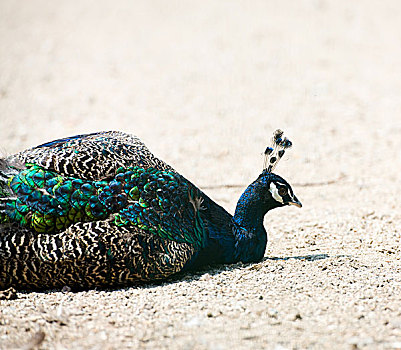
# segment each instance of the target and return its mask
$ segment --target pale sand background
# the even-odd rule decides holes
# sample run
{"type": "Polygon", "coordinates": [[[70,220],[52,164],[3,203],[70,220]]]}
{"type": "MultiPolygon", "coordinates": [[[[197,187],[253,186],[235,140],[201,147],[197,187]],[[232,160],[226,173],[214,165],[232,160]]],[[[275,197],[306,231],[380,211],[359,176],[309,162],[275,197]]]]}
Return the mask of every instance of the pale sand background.
{"type": "Polygon", "coordinates": [[[11,153],[53,139],[74,134],[113,129],[136,134],[156,153],[232,212],[243,188],[258,176],[262,165],[261,155],[275,127],[283,128],[295,143],[276,171],[292,183],[305,208],[283,208],[270,213],[265,220],[270,238],[265,261],[257,265],[222,267],[164,284],[119,290],[72,293],[18,293],[19,300],[0,302],[0,347],[34,346],[30,339],[42,331],[45,337],[40,349],[118,349],[123,348],[168,349],[332,349],[401,349],[401,265],[400,260],[401,208],[401,3],[397,1],[106,1],[28,1],[0,0],[0,136],[2,152],[11,153]],[[333,184],[306,187],[301,184],[340,179],[333,184]],[[218,187],[231,184],[242,185],[234,188],[218,187]]]}

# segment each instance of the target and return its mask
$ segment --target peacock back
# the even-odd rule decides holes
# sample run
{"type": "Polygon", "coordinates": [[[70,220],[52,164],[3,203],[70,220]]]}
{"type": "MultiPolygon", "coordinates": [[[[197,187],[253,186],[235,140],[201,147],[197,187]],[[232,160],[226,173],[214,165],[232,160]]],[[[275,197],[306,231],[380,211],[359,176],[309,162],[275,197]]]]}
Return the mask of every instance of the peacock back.
{"type": "Polygon", "coordinates": [[[14,285],[20,287],[37,288],[60,287],[64,285],[88,287],[100,285],[128,284],[138,280],[150,280],[164,278],[180,270],[203,244],[205,231],[200,214],[202,201],[202,192],[165,163],[155,157],[138,138],[119,132],[102,132],[93,134],[75,136],[50,142],[17,154],[3,161],[2,178],[6,179],[8,189],[0,199],[0,286],[14,285]],[[54,274],[62,277],[55,279],[54,274]]]}

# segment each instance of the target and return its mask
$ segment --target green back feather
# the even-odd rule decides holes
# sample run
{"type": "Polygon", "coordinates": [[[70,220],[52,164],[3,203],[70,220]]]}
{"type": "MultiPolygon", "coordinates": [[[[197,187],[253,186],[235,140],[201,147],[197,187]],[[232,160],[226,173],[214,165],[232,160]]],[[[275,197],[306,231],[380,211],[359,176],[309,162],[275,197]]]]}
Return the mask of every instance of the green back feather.
{"type": "Polygon", "coordinates": [[[26,164],[26,168],[10,178],[8,182],[9,187],[16,197],[5,200],[0,216],[0,222],[12,221],[31,228],[37,232],[54,232],[62,230],[77,222],[83,222],[103,220],[109,217],[114,220],[114,225],[125,226],[133,225],[160,237],[178,242],[190,243],[199,248],[204,244],[204,231],[203,223],[200,217],[201,203],[201,192],[193,185],[180,175],[172,171],[163,171],[151,168],[145,170],[139,167],[119,168],[113,179],[106,181],[89,181],[60,175],[35,164],[26,164]]]}

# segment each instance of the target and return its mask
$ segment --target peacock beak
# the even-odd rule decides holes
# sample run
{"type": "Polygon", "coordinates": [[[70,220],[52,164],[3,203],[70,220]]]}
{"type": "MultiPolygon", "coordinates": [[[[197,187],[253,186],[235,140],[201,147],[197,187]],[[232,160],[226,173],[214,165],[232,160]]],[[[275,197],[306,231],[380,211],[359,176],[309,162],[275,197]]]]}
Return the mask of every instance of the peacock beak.
{"type": "Polygon", "coordinates": [[[302,206],[302,203],[298,200],[296,196],[294,194],[294,196],[288,203],[289,205],[293,205],[299,208],[303,207],[302,206]]]}

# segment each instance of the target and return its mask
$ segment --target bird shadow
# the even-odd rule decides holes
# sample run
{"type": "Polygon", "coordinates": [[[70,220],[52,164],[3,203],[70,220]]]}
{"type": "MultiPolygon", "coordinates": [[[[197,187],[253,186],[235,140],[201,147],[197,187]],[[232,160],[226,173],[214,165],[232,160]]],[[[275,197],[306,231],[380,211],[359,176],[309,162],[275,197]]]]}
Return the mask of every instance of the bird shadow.
{"type": "MultiPolygon", "coordinates": [[[[328,254],[307,254],[309,255],[289,256],[280,256],[264,257],[259,263],[245,263],[239,262],[234,264],[218,265],[211,265],[196,269],[178,273],[169,277],[164,280],[148,282],[139,282],[130,286],[98,287],[94,288],[95,290],[106,291],[129,290],[130,288],[145,289],[143,290],[150,289],[182,282],[192,282],[202,280],[206,274],[211,276],[215,276],[225,272],[231,272],[239,269],[258,270],[267,267],[266,262],[273,261],[280,261],[299,260],[312,262],[331,258],[352,257],[349,255],[339,255],[331,256],[328,254]]],[[[55,292],[63,292],[63,289],[58,289],[42,290],[37,290],[35,291],[47,294],[55,292]]],[[[68,288],[68,292],[78,292],[90,290],[86,288],[68,288]]],[[[28,294],[33,291],[24,290],[20,290],[19,293],[28,294]]]]}
{"type": "Polygon", "coordinates": [[[263,261],[273,260],[274,261],[286,261],[292,259],[299,260],[312,261],[326,259],[330,257],[328,254],[309,254],[311,255],[298,256],[294,256],[274,257],[264,257],[263,261]]]}
{"type": "Polygon", "coordinates": [[[263,268],[263,264],[269,261],[287,261],[292,259],[312,262],[331,258],[352,257],[349,255],[338,255],[332,256],[325,254],[314,254],[295,256],[284,256],[264,257],[260,263],[242,263],[242,262],[226,265],[212,265],[194,270],[178,273],[165,280],[148,283],[138,284],[137,287],[143,289],[155,288],[160,286],[183,282],[192,282],[201,280],[205,274],[209,274],[211,276],[215,276],[225,272],[231,272],[239,269],[258,270],[263,268]]]}

